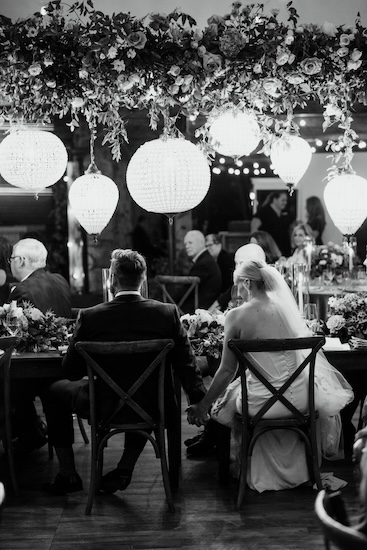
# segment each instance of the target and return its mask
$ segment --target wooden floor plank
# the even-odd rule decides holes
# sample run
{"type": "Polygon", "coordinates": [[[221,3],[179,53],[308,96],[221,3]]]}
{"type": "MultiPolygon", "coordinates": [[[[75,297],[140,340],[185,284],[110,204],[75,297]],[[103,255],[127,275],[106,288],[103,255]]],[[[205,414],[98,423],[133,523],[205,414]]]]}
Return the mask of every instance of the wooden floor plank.
{"type": "MultiPolygon", "coordinates": [[[[0,529],[0,550],[30,549],[35,550],[123,550],[127,549],[176,550],[305,550],[323,548],[323,537],[313,510],[316,493],[309,486],[287,491],[258,493],[248,490],[242,511],[235,511],[237,483],[234,479],[226,487],[218,484],[216,460],[214,456],[203,459],[187,459],[183,451],[182,478],[180,488],[175,495],[176,514],[169,513],[166,505],[159,464],[151,447],[147,446],[139,461],[131,484],[127,490],[113,495],[97,495],[91,516],[84,515],[89,483],[89,460],[90,446],[84,444],[77,426],[75,452],[78,471],[83,479],[84,491],[63,497],[51,497],[41,491],[42,483],[53,478],[57,470],[57,459],[48,460],[47,446],[33,453],[28,460],[16,464],[22,495],[16,499],[8,489],[0,529]]],[[[342,491],[351,517],[356,520],[361,513],[351,463],[344,461],[323,464],[323,471],[332,471],[337,476],[348,481],[348,486],[342,491]]],[[[109,444],[105,460],[106,469],[113,469],[121,454],[121,443],[115,437],[109,444]]],[[[196,434],[197,429],[187,425],[183,411],[183,439],[196,434]]],[[[5,461],[1,460],[1,475],[6,477],[5,461]]]]}

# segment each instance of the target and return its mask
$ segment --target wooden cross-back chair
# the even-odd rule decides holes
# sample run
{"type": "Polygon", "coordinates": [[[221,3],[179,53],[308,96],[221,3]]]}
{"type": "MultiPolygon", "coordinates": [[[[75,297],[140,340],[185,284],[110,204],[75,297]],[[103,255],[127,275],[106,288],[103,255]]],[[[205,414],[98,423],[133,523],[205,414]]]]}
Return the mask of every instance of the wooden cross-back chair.
{"type": "Polygon", "coordinates": [[[181,307],[193,292],[194,296],[194,311],[199,307],[199,296],[198,291],[200,280],[200,278],[195,276],[185,276],[157,275],[155,278],[159,284],[162,291],[163,302],[173,303],[177,306],[180,314],[183,315],[184,313],[181,307]],[[182,286],[187,287],[186,290],[179,300],[176,301],[172,296],[168,288],[173,285],[182,286]]]}
{"type": "Polygon", "coordinates": [[[315,409],[314,376],[316,354],[321,348],[325,341],[323,335],[303,338],[273,339],[246,340],[232,339],[228,341],[228,346],[237,357],[241,379],[242,397],[242,409],[241,413],[242,433],[240,479],[237,501],[237,508],[240,508],[245,494],[247,466],[257,439],[264,433],[270,430],[288,429],[297,433],[305,443],[310,475],[320,490],[322,486],[321,482],[318,458],[316,435],[316,419],[318,415],[315,409]],[[257,352],[278,352],[287,350],[310,350],[308,354],[280,388],[275,388],[258,370],[251,359],[247,354],[257,352]],[[253,417],[249,417],[247,395],[246,372],[247,368],[269,390],[270,396],[263,406],[253,417]],[[308,411],[304,413],[296,408],[284,395],[286,391],[307,366],[309,366],[308,411]],[[289,411],[289,417],[270,418],[263,416],[279,400],[289,411]]]}
{"type": "Polygon", "coordinates": [[[0,349],[4,352],[0,358],[0,379],[2,379],[3,385],[4,424],[0,428],[1,436],[7,457],[11,484],[15,495],[19,496],[19,489],[15,473],[14,456],[12,442],[11,413],[10,388],[10,378],[11,356],[19,340],[17,337],[0,337],[0,349]]]}
{"type": "MultiPolygon", "coordinates": [[[[156,457],[160,459],[164,487],[169,510],[174,513],[174,507],[170,483],[165,440],[165,391],[166,359],[167,355],[174,345],[174,341],[170,339],[156,339],[124,342],[92,342],[80,341],[76,343],[75,348],[86,360],[89,382],[91,437],[92,446],[91,457],[91,472],[89,494],[85,512],[88,516],[91,512],[94,496],[99,490],[103,467],[103,452],[109,439],[116,434],[130,432],[139,434],[151,442],[155,451],[156,457]],[[138,354],[150,354],[153,359],[148,361],[145,370],[137,374],[134,382],[128,390],[124,391],[98,362],[99,358],[103,356],[121,356],[121,370],[128,368],[126,364],[126,355],[130,356],[138,354]],[[104,382],[117,398],[117,404],[112,414],[105,418],[97,418],[97,398],[95,388],[96,378],[104,382]],[[155,396],[156,414],[144,410],[144,404],[135,402],[137,391],[153,381],[151,394],[156,386],[155,396]],[[124,414],[129,410],[134,412],[137,420],[124,421],[124,414]],[[146,430],[154,432],[149,434],[146,430]]],[[[135,365],[130,365],[133,370],[135,365]]]]}
{"type": "Polygon", "coordinates": [[[347,514],[339,491],[334,493],[329,494],[324,489],[318,493],[315,503],[315,511],[321,525],[324,537],[325,549],[329,550],[333,547],[343,550],[367,550],[367,535],[361,529],[366,529],[366,523],[365,521],[360,524],[353,527],[349,525],[347,514]]]}

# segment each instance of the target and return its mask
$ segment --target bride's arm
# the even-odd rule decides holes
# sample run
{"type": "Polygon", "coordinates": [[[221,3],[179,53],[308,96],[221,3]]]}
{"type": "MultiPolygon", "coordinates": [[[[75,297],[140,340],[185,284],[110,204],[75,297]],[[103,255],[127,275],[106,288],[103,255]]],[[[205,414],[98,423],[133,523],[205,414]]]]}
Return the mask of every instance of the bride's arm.
{"type": "Polygon", "coordinates": [[[224,391],[232,381],[237,371],[237,360],[235,356],[228,347],[228,341],[232,338],[238,338],[239,334],[238,312],[234,309],[229,311],[226,317],[224,331],[225,335],[224,340],[222,357],[220,365],[205,396],[199,403],[192,405],[187,409],[189,422],[199,426],[206,422],[208,418],[208,411],[211,405],[224,391]]]}

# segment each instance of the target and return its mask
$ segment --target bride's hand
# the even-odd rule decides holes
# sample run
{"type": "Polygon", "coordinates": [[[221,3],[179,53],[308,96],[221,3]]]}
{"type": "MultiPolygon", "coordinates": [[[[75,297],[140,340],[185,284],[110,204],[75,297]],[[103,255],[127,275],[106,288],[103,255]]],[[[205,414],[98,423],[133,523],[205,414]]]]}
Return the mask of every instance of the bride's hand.
{"type": "Polygon", "coordinates": [[[199,427],[204,425],[209,421],[210,417],[206,410],[203,410],[199,403],[194,405],[190,405],[186,410],[187,414],[187,419],[189,424],[194,424],[199,427]]]}

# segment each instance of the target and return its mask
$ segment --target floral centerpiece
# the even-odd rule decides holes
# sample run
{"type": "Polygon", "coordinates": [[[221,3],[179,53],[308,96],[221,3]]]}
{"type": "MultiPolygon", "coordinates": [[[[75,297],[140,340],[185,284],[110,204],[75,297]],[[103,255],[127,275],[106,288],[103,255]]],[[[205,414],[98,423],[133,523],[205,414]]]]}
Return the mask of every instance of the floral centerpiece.
{"type": "Polygon", "coordinates": [[[344,263],[344,253],[343,249],[340,245],[330,242],[325,245],[315,247],[312,254],[311,265],[311,277],[315,278],[323,275],[327,271],[332,271],[334,276],[343,273],[344,263]]]}
{"type": "Polygon", "coordinates": [[[56,316],[52,311],[48,311],[44,314],[29,302],[23,302],[23,306],[19,306],[13,301],[0,307],[0,337],[7,336],[16,336],[20,339],[16,349],[19,351],[47,351],[51,349],[58,349],[59,346],[67,345],[69,341],[69,336],[73,329],[74,322],[72,320],[56,316]]]}
{"type": "Polygon", "coordinates": [[[357,293],[351,293],[340,297],[336,296],[329,298],[328,303],[330,310],[330,314],[326,323],[325,332],[332,337],[339,337],[342,342],[346,342],[353,337],[367,339],[367,292],[359,292],[357,293]]]}
{"type": "Polygon", "coordinates": [[[183,326],[187,331],[190,340],[195,354],[199,356],[211,356],[217,359],[221,357],[224,337],[224,314],[220,313],[212,313],[203,309],[196,309],[194,314],[186,314],[181,317],[181,322],[183,326]]]}

